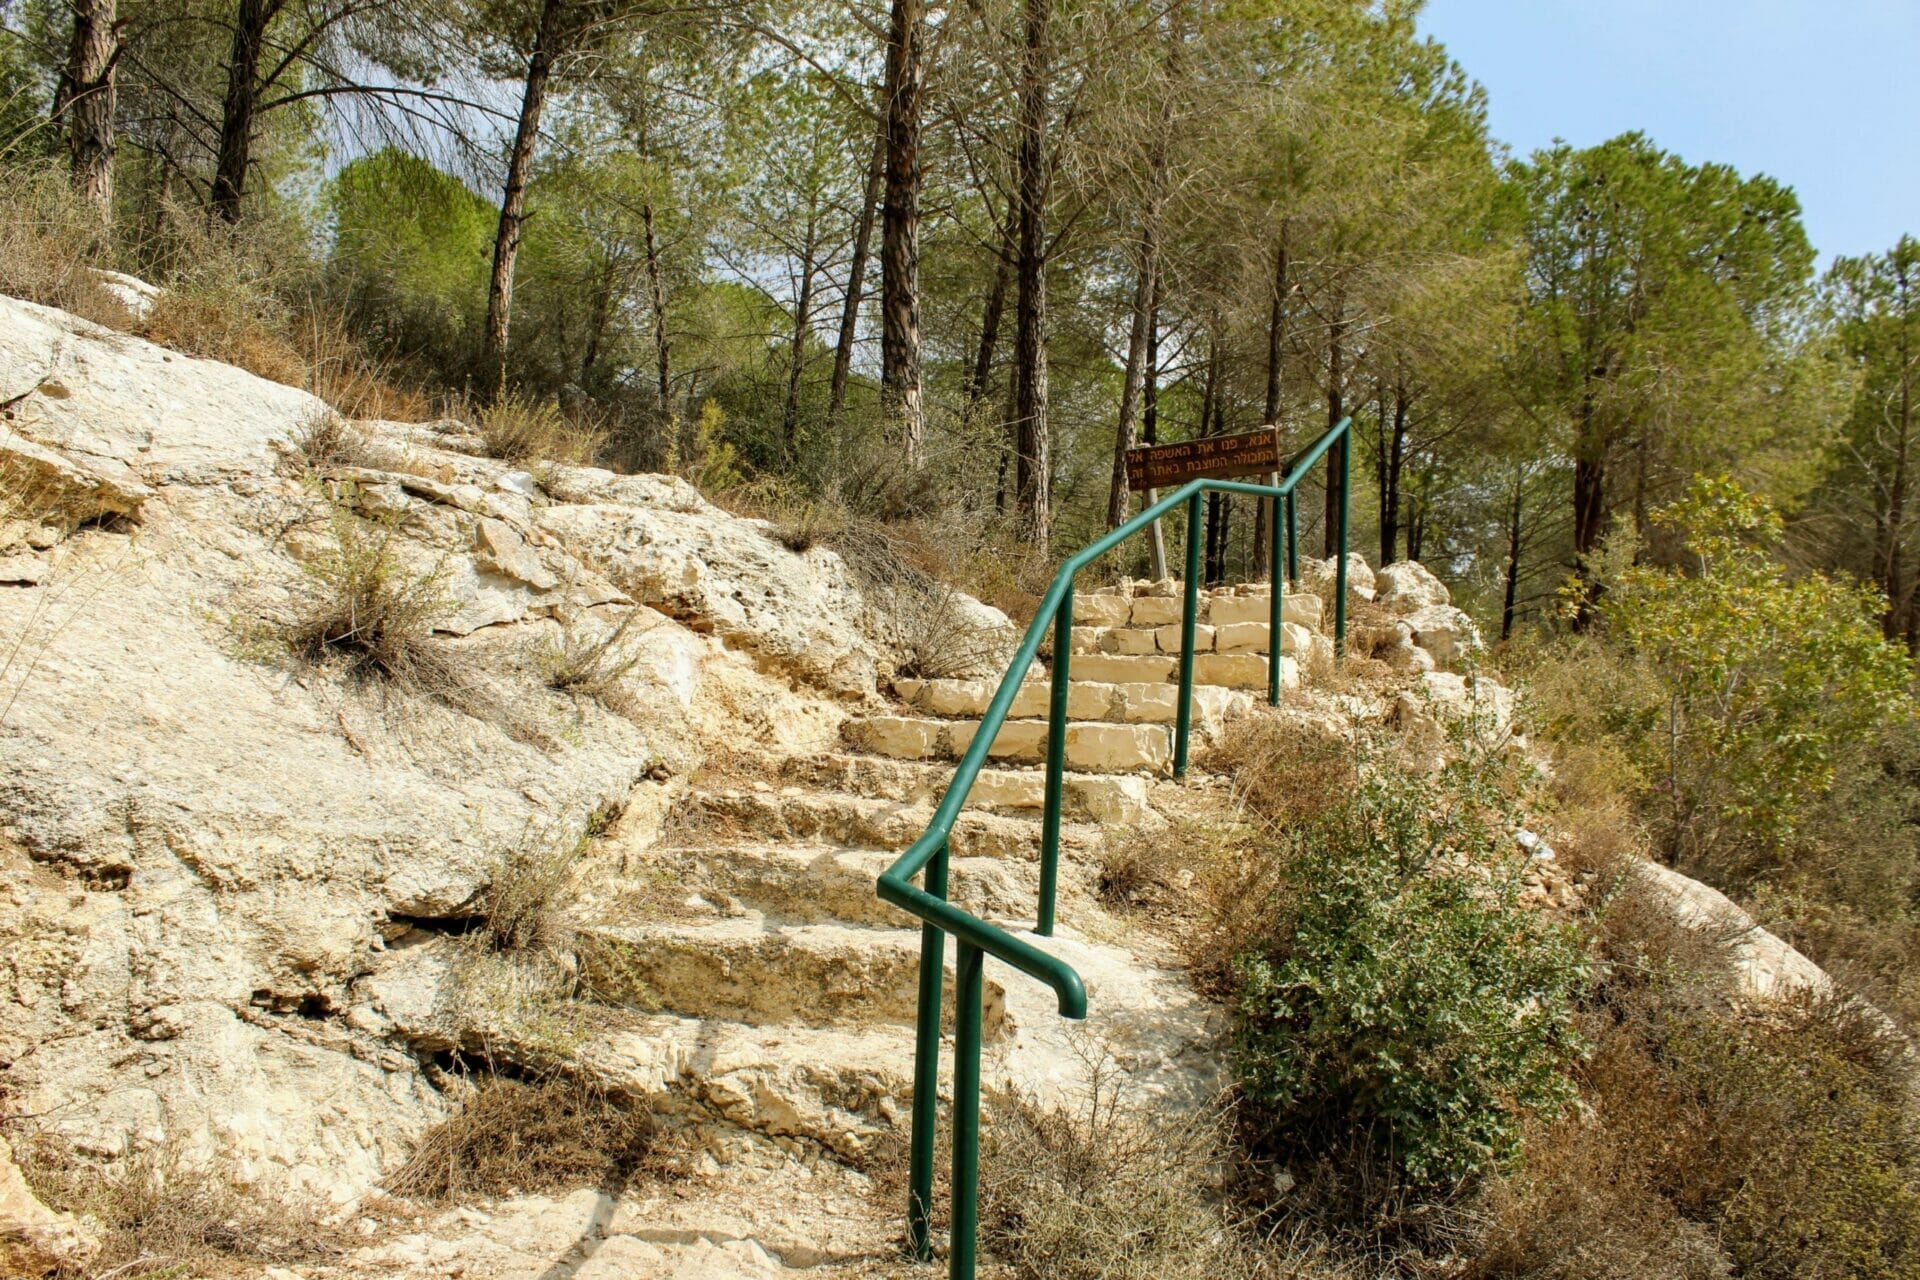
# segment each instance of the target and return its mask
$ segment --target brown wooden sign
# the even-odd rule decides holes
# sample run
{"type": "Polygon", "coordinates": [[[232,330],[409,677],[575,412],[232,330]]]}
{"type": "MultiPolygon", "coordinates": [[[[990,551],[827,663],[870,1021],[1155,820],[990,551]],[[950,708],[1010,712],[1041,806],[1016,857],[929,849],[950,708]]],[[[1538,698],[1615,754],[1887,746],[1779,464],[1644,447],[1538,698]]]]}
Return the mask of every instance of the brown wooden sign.
{"type": "Polygon", "coordinates": [[[1178,443],[1153,445],[1128,450],[1125,456],[1128,484],[1135,491],[1175,486],[1195,478],[1227,478],[1276,472],[1282,468],[1276,432],[1270,428],[1242,434],[1195,439],[1178,443]]]}

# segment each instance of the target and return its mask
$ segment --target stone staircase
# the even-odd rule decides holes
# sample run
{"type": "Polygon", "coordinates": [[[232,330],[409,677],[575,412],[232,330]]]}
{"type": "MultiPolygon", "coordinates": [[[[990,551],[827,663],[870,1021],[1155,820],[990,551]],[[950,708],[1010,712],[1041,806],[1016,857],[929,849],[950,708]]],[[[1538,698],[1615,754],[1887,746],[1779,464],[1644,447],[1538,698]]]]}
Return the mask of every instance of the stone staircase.
{"type": "MultiPolygon", "coordinates": [[[[735,762],[724,776],[691,779],[662,814],[625,817],[594,854],[573,951],[581,986],[595,1003],[589,1025],[565,1033],[571,1067],[685,1121],[714,1167],[872,1166],[903,1145],[911,1085],[920,931],[916,922],[874,896],[877,875],[924,831],[997,683],[984,679],[897,680],[895,709],[845,720],[842,751],[735,762]]],[[[1085,1025],[1062,1021],[1045,987],[988,960],[985,1080],[990,1088],[1061,1097],[1083,1078],[1088,1039],[1128,1074],[1135,1094],[1203,1106],[1218,1085],[1217,1014],[1198,997],[1163,944],[1103,912],[1094,898],[1099,841],[1111,830],[1162,823],[1154,798],[1170,769],[1176,694],[1179,597],[1162,583],[1138,595],[1124,589],[1089,593],[1075,603],[1088,625],[1074,631],[1062,842],[1062,929],[1044,945],[1076,966],[1088,985],[1093,1013],[1085,1025]]],[[[1031,930],[1037,900],[1048,685],[1040,672],[1022,690],[952,833],[951,899],[969,911],[1016,932],[1031,930]]],[[[458,939],[430,938],[392,958],[375,980],[384,1013],[425,1049],[467,1048],[533,1063],[550,1054],[554,1030],[524,1013],[450,1008],[434,994],[457,986],[458,939]]],[[[1194,725],[1199,743],[1251,708],[1266,686],[1267,596],[1244,588],[1203,597],[1194,725]]],[[[1317,629],[1318,597],[1287,600],[1286,683],[1299,681],[1299,658],[1328,645],[1317,629]]]]}

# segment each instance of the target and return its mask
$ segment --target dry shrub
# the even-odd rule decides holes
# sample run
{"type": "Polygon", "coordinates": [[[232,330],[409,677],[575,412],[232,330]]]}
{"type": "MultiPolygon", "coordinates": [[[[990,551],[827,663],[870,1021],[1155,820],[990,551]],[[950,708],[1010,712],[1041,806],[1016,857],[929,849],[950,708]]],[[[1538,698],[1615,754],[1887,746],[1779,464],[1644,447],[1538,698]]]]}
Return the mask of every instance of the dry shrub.
{"type": "Polygon", "coordinates": [[[535,663],[549,687],[562,693],[593,698],[619,711],[626,702],[621,684],[645,657],[645,650],[630,642],[644,635],[651,625],[634,634],[634,627],[649,615],[640,608],[632,608],[611,628],[590,631],[576,619],[563,621],[559,638],[542,641],[535,651],[535,663]]]}
{"type": "Polygon", "coordinates": [[[237,1265],[284,1265],[340,1252],[336,1234],[325,1224],[323,1204],[296,1197],[268,1199],[236,1190],[216,1169],[188,1164],[172,1149],[154,1148],[105,1165],[67,1155],[50,1139],[40,1135],[20,1142],[15,1153],[22,1172],[37,1196],[52,1209],[91,1217],[103,1249],[86,1271],[58,1271],[57,1280],[115,1277],[169,1278],[223,1273],[237,1265]]]}
{"type": "Polygon", "coordinates": [[[1237,801],[1252,818],[1277,831],[1311,824],[1350,795],[1357,777],[1355,745],[1330,730],[1263,708],[1232,723],[1220,741],[1203,759],[1203,766],[1230,779],[1237,801]]]}
{"type": "Polygon", "coordinates": [[[422,423],[434,416],[431,401],[422,392],[397,385],[397,363],[368,353],[354,338],[342,317],[317,306],[308,306],[290,322],[291,340],[303,363],[304,387],[348,418],[422,423]]]}
{"type": "Polygon", "coordinates": [[[904,552],[898,528],[873,521],[849,517],[827,539],[860,583],[876,630],[892,639],[896,660],[896,673],[902,677],[928,679],[981,675],[998,669],[1006,660],[1013,638],[1009,628],[984,617],[953,586],[918,566],[904,552]]]}
{"type": "Polygon", "coordinates": [[[344,658],[350,673],[378,675],[415,688],[438,688],[451,678],[447,660],[432,644],[433,627],[452,610],[439,564],[423,572],[407,568],[399,553],[399,532],[394,524],[367,521],[341,508],[332,513],[334,545],[306,566],[307,589],[286,637],[293,651],[310,659],[344,658]]]}
{"type": "Polygon", "coordinates": [[[1160,877],[1159,841],[1165,833],[1126,830],[1110,833],[1101,846],[1097,866],[1096,897],[1109,908],[1129,908],[1141,905],[1160,877]]]}
{"type": "Polygon", "coordinates": [[[1566,1119],[1530,1134],[1525,1170],[1491,1188],[1484,1205],[1490,1228],[1468,1275],[1515,1280],[1723,1280],[1731,1274],[1730,1263],[1706,1226],[1682,1217],[1673,1203],[1655,1191],[1648,1176],[1601,1120],[1566,1119]]]}
{"type": "Polygon", "coordinates": [[[1094,1063],[1085,1102],[1076,1110],[1051,1109],[1020,1099],[996,1110],[981,1151],[980,1221],[983,1250],[1020,1280],[1232,1280],[1255,1275],[1253,1259],[1222,1212],[1211,1174],[1221,1150],[1219,1126],[1206,1116],[1182,1120],[1163,1110],[1136,1109],[1126,1103],[1109,1068],[1094,1063]]]}
{"type": "Polygon", "coordinates": [[[603,433],[588,425],[570,419],[555,404],[509,394],[473,412],[473,421],[488,453],[499,460],[518,463],[540,460],[576,464],[591,464],[597,459],[605,444],[603,433]]]}
{"type": "Polygon", "coordinates": [[[111,328],[128,329],[134,321],[129,309],[102,285],[96,270],[111,266],[104,228],[95,210],[75,193],[64,167],[51,164],[0,164],[0,293],[63,309],[111,328]]]}
{"type": "Polygon", "coordinates": [[[498,854],[482,900],[483,938],[488,949],[498,953],[561,957],[569,952],[574,932],[569,916],[576,870],[585,840],[557,840],[532,835],[498,854]]]}
{"type": "Polygon", "coordinates": [[[323,413],[315,415],[293,439],[293,454],[303,470],[323,474],[342,468],[361,468],[407,474],[418,474],[422,468],[404,448],[376,438],[364,428],[350,423],[338,413],[323,413]]]}
{"type": "Polygon", "coordinates": [[[570,1076],[555,1075],[529,1083],[491,1075],[472,1084],[454,1114],[428,1132],[417,1151],[387,1183],[391,1193],[415,1199],[455,1203],[490,1197],[591,1187],[617,1194],[643,1174],[664,1172],[655,1122],[643,1103],[570,1076]]]}

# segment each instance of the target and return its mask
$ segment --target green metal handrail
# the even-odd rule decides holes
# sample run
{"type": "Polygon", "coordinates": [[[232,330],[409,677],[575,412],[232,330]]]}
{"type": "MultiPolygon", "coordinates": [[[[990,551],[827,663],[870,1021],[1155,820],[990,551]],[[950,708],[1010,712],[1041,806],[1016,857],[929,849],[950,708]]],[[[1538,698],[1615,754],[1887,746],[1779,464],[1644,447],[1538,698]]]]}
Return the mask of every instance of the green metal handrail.
{"type": "MultiPolygon", "coordinates": [[[[1298,564],[1294,490],[1302,478],[1337,442],[1346,442],[1339,455],[1338,555],[1335,592],[1335,652],[1344,657],[1351,460],[1350,419],[1342,419],[1296,459],[1276,486],[1207,479],[1191,481],[1070,557],[1057,572],[926,830],[877,880],[877,896],[923,921],[917,1014],[908,1211],[908,1252],[921,1262],[931,1258],[931,1210],[946,934],[956,937],[955,1076],[951,1187],[953,1199],[949,1273],[953,1280],[974,1280],[976,1256],[980,1073],[984,957],[990,955],[1052,988],[1062,1017],[1079,1020],[1087,1015],[1086,988],[1072,965],[947,902],[950,833],[1050,625],[1054,628],[1037,935],[1053,935],[1064,780],[1066,712],[1072,651],[1073,581],[1080,569],[1184,503],[1187,509],[1187,543],[1174,774],[1184,778],[1188,764],[1200,563],[1202,498],[1208,492],[1237,493],[1283,502],[1287,580],[1297,586],[1298,564]],[[924,888],[910,882],[925,870],[924,888]]],[[[1285,589],[1277,579],[1271,594],[1268,700],[1278,706],[1283,673],[1282,634],[1285,589]]],[[[1271,519],[1271,563],[1277,572],[1282,563],[1283,521],[1271,519]]]]}

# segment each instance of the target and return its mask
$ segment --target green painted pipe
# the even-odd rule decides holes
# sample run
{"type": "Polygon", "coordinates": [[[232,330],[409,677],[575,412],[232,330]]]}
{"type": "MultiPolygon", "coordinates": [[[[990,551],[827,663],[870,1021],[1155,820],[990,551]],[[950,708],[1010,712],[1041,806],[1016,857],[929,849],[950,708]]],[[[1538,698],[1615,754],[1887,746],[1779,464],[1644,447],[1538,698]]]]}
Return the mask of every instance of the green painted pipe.
{"type": "MultiPolygon", "coordinates": [[[[909,1179],[908,1252],[918,1261],[930,1261],[933,1181],[938,1104],[937,1083],[941,1042],[941,1016],[945,934],[930,921],[923,926],[916,1022],[915,1063],[909,1179]]],[[[944,899],[947,891],[949,856],[945,845],[927,869],[927,887],[931,894],[944,899]]]]}
{"type": "Polygon", "coordinates": [[[1063,798],[1063,788],[1073,623],[1073,593],[1070,579],[1056,614],[1050,693],[1049,721],[1037,929],[1040,936],[1051,936],[1054,930],[1063,798]]]}
{"type": "Polygon", "coordinates": [[[950,1280],[974,1280],[976,1270],[981,1058],[983,1034],[983,953],[977,948],[963,944],[958,948],[956,982],[955,1074],[951,1187],[953,1200],[950,1246],[950,1280]]]}
{"type": "Polygon", "coordinates": [[[1191,725],[1191,709],[1201,555],[1204,534],[1201,527],[1203,492],[1197,487],[1188,499],[1186,559],[1182,639],[1173,770],[1176,779],[1185,777],[1188,767],[1191,725]]]}

